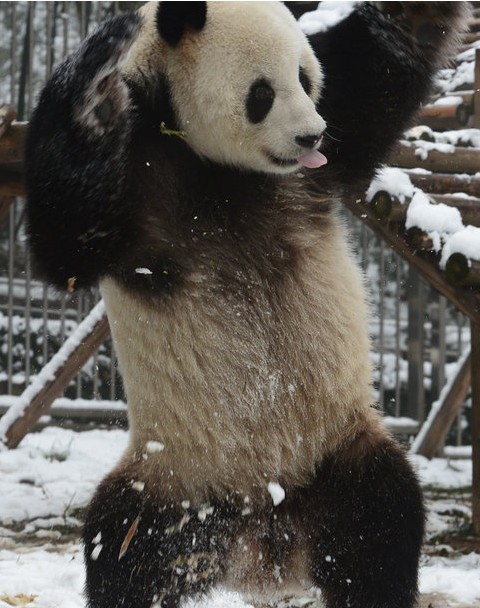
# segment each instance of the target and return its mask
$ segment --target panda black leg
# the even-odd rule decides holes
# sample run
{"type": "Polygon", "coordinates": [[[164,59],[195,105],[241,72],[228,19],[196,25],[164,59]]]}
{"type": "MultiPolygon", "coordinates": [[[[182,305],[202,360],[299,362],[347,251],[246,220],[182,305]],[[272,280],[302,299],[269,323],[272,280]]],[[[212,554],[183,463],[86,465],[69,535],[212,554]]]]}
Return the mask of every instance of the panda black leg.
{"type": "Polygon", "coordinates": [[[348,453],[331,457],[320,469],[313,485],[305,493],[305,526],[315,525],[316,531],[312,533],[313,573],[314,581],[321,589],[328,608],[412,608],[416,603],[418,563],[424,528],[424,512],[422,496],[418,483],[401,449],[390,440],[385,440],[374,448],[363,449],[361,437],[348,453]]]}
{"type": "Polygon", "coordinates": [[[139,482],[134,482],[131,475],[117,473],[109,475],[100,486],[88,509],[83,534],[86,568],[87,572],[86,593],[89,608],[131,608],[172,607],[178,605],[180,598],[206,591],[221,573],[224,555],[235,527],[234,510],[227,505],[209,505],[198,510],[190,508],[188,504],[160,503],[149,494],[148,487],[139,482]]]}

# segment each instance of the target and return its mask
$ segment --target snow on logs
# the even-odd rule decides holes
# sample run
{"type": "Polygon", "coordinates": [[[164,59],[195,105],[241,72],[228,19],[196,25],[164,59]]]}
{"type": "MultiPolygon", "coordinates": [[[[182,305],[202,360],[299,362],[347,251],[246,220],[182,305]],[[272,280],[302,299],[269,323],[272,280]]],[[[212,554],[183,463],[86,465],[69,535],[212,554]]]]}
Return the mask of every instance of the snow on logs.
{"type": "Polygon", "coordinates": [[[420,164],[423,169],[430,171],[447,174],[458,173],[464,173],[475,174],[479,171],[480,163],[480,149],[455,146],[448,144],[439,144],[419,141],[409,142],[403,140],[396,147],[390,160],[391,164],[406,169],[412,169],[417,168],[420,164]]]}
{"type": "Polygon", "coordinates": [[[423,225],[421,218],[407,217],[414,197],[408,197],[402,202],[394,195],[385,190],[378,190],[370,200],[369,207],[376,219],[405,225],[406,238],[416,252],[433,252],[441,254],[439,261],[448,281],[454,285],[480,287],[480,199],[472,197],[459,197],[444,195],[431,195],[421,194],[425,199],[425,213],[433,215],[438,211],[437,224],[442,225],[440,215],[446,217],[446,224],[452,227],[453,234],[447,236],[441,228],[436,229],[435,223],[431,226],[423,225]]]}

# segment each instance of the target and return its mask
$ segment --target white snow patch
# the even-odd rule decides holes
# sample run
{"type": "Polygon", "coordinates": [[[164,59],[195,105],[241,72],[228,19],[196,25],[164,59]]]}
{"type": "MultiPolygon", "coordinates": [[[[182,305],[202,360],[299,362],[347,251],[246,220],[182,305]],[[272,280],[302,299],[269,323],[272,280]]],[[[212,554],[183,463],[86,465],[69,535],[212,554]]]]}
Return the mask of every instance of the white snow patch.
{"type": "Polygon", "coordinates": [[[407,211],[407,216],[405,225],[406,229],[414,227],[419,227],[427,233],[433,232],[442,233],[454,233],[464,228],[460,211],[457,208],[449,206],[443,203],[434,204],[425,193],[417,189],[414,194],[407,211]]]}
{"type": "Polygon", "coordinates": [[[366,194],[366,198],[367,202],[371,202],[375,194],[381,190],[387,191],[390,195],[396,197],[402,204],[408,198],[413,196],[415,189],[408,175],[400,169],[393,167],[384,167],[377,172],[375,177],[371,182],[366,194]]]}
{"type": "Polygon", "coordinates": [[[135,269],[135,273],[139,274],[148,275],[152,275],[153,273],[151,270],[145,267],[139,267],[135,269]]]}
{"type": "Polygon", "coordinates": [[[439,557],[430,558],[427,564],[422,567],[420,579],[420,593],[442,593],[455,597],[457,601],[467,603],[478,606],[480,601],[480,555],[473,553],[454,559],[439,557]]]}
{"type": "Polygon", "coordinates": [[[480,228],[473,226],[466,226],[447,238],[442,251],[442,256],[440,264],[443,268],[444,267],[449,257],[454,253],[461,253],[468,258],[475,260],[480,260],[480,228]]]}
{"type": "Polygon", "coordinates": [[[303,14],[298,21],[301,28],[306,35],[310,35],[328,30],[346,17],[354,10],[355,6],[362,3],[355,1],[334,0],[328,1],[319,2],[318,8],[314,11],[308,12],[303,14]]]}
{"type": "Polygon", "coordinates": [[[158,441],[151,440],[146,443],[146,449],[149,454],[162,452],[165,448],[164,444],[158,441]]]}
{"type": "Polygon", "coordinates": [[[274,506],[278,506],[285,498],[285,490],[281,485],[276,482],[269,482],[267,487],[270,494],[272,498],[274,506]]]}

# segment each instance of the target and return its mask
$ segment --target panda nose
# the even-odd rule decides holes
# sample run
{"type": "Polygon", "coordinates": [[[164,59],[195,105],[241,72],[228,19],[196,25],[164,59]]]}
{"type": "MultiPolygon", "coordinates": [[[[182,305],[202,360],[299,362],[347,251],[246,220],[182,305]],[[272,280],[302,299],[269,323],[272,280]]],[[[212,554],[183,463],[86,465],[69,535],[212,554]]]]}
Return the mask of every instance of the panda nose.
{"type": "Polygon", "coordinates": [[[306,134],[308,135],[296,136],[294,141],[300,146],[304,148],[313,148],[317,144],[321,137],[321,134],[306,134]]]}

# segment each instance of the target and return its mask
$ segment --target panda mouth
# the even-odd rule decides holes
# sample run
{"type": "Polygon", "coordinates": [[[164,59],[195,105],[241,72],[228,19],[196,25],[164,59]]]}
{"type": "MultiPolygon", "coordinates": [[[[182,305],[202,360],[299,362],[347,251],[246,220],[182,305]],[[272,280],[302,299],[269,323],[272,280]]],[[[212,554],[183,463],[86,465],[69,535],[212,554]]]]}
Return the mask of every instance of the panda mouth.
{"type": "Polygon", "coordinates": [[[277,157],[270,153],[266,153],[270,161],[274,164],[281,167],[291,167],[296,166],[300,164],[298,160],[299,159],[282,159],[277,157]]]}
{"type": "Polygon", "coordinates": [[[268,155],[269,160],[274,164],[280,167],[289,168],[287,167],[301,166],[312,169],[320,167],[328,163],[327,159],[318,149],[313,149],[301,155],[294,159],[282,159],[275,156],[270,153],[268,155]]]}

